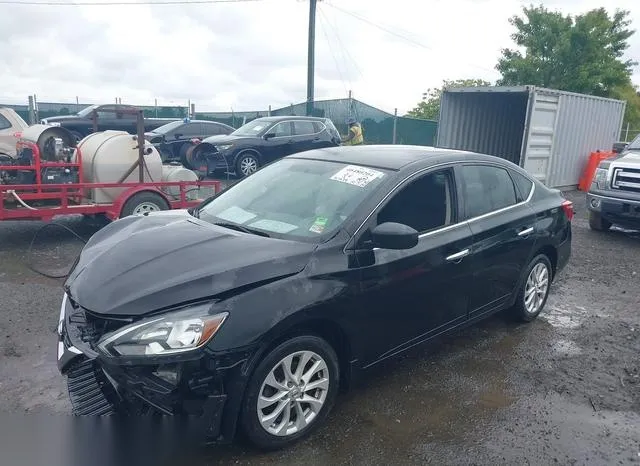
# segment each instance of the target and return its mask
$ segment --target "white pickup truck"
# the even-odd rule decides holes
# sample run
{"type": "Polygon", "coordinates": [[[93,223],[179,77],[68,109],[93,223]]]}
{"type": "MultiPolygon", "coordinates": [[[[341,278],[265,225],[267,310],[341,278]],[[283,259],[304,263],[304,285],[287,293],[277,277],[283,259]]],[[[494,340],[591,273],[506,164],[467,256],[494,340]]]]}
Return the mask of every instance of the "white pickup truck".
{"type": "Polygon", "coordinates": [[[20,133],[30,126],[12,109],[4,107],[0,107],[0,165],[2,165],[2,158],[6,157],[15,158],[16,154],[16,145],[20,133]]]}

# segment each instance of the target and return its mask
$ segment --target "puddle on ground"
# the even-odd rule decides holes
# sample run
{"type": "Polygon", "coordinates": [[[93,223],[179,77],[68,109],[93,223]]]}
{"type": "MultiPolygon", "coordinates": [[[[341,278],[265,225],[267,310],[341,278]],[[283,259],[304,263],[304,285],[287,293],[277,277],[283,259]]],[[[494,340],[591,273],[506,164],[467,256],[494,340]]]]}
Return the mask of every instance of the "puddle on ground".
{"type": "Polygon", "coordinates": [[[566,356],[574,356],[582,354],[582,349],[574,342],[570,340],[559,340],[552,344],[552,350],[558,354],[566,356]]]}
{"type": "Polygon", "coordinates": [[[568,308],[557,306],[548,306],[544,312],[540,314],[540,318],[546,321],[554,327],[566,329],[573,329],[580,326],[587,316],[587,312],[585,308],[577,306],[573,306],[568,308]]]}

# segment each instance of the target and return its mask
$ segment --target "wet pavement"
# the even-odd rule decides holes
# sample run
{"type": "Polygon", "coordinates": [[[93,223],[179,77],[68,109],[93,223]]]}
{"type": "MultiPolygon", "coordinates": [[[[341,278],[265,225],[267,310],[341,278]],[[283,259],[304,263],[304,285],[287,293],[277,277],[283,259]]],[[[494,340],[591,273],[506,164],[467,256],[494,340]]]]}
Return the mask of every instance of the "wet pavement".
{"type": "MultiPolygon", "coordinates": [[[[340,397],[327,423],[310,438],[287,450],[268,454],[259,453],[241,444],[209,448],[194,464],[332,464],[640,464],[640,234],[618,230],[599,234],[588,229],[583,193],[568,194],[576,203],[572,262],[556,281],[544,313],[532,324],[516,324],[503,314],[381,365],[358,387],[340,397]]],[[[61,295],[61,280],[46,278],[28,268],[27,250],[41,223],[6,223],[0,226],[0,412],[27,413],[68,413],[70,409],[63,380],[55,369],[55,329],[61,295]]],[[[51,275],[61,275],[83,244],[68,231],[55,226],[41,232],[34,243],[31,265],[51,275]]],[[[97,225],[76,218],[61,222],[86,239],[98,229],[97,225]]]]}

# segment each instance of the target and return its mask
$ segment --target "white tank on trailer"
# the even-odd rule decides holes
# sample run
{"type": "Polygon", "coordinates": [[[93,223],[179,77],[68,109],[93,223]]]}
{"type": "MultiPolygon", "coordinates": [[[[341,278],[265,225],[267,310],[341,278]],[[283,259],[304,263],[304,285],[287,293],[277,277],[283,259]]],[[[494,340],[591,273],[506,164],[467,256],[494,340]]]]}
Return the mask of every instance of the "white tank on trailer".
{"type": "MultiPolygon", "coordinates": [[[[120,182],[122,178],[138,160],[138,144],[137,137],[126,132],[109,130],[108,131],[92,133],[81,140],[78,144],[82,157],[83,173],[83,182],[94,183],[115,183],[120,182]]],[[[158,182],[162,181],[163,170],[161,156],[154,146],[145,141],[145,159],[144,182],[158,182]]],[[[89,194],[90,199],[97,203],[112,203],[126,188],[94,188],[89,194]]],[[[139,182],[139,167],[136,167],[127,178],[121,181],[127,183],[139,182]]]]}
{"type": "MultiPolygon", "coordinates": [[[[162,181],[167,182],[176,182],[185,181],[194,182],[199,180],[198,175],[194,172],[180,165],[164,164],[166,165],[162,165],[162,181]]],[[[169,186],[162,189],[167,195],[175,200],[180,200],[180,188],[177,186],[169,186]]],[[[199,198],[199,189],[195,186],[186,186],[186,198],[189,200],[193,200],[199,198]]]]}

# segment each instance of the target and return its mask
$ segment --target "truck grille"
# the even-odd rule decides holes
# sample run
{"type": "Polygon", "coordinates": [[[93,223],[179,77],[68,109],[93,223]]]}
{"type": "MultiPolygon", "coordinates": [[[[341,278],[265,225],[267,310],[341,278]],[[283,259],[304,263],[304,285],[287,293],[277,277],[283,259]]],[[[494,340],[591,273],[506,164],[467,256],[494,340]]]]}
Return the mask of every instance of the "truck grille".
{"type": "Polygon", "coordinates": [[[636,168],[614,168],[614,171],[612,179],[612,188],[621,190],[640,193],[640,169],[636,168]]]}

